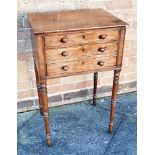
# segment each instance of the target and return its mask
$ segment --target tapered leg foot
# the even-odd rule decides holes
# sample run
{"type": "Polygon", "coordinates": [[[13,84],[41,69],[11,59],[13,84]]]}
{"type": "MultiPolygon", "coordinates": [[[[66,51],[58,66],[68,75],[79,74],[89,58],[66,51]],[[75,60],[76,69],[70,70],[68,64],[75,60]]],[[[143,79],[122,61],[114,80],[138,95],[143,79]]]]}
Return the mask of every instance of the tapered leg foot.
{"type": "Polygon", "coordinates": [[[46,135],[46,142],[48,146],[52,146],[51,145],[50,135],[48,138],[48,135],[46,135]]]}
{"type": "Polygon", "coordinates": [[[113,124],[111,122],[109,125],[109,133],[112,134],[113,126],[113,124]]]}
{"type": "Polygon", "coordinates": [[[94,83],[93,96],[93,106],[97,105],[96,104],[96,100],[97,96],[96,91],[97,93],[97,83],[98,77],[98,73],[96,73],[98,72],[94,73],[94,83]]]}
{"type": "Polygon", "coordinates": [[[50,135],[49,120],[48,105],[48,101],[47,92],[46,83],[41,83],[41,87],[42,101],[43,114],[45,127],[46,133],[46,141],[48,146],[51,144],[50,135]]]}
{"type": "Polygon", "coordinates": [[[110,116],[109,131],[109,133],[112,133],[114,120],[115,109],[117,100],[117,95],[119,83],[119,79],[120,71],[122,70],[116,70],[115,69],[114,74],[113,86],[112,93],[111,107],[110,116]]]}
{"type": "Polygon", "coordinates": [[[43,114],[45,127],[46,131],[46,142],[49,147],[51,143],[50,134],[49,124],[49,120],[48,116],[49,118],[48,112],[44,112],[43,114]]]}
{"type": "Polygon", "coordinates": [[[44,117],[44,121],[46,132],[46,142],[49,147],[51,143],[50,135],[49,122],[48,117],[48,113],[45,114],[45,111],[43,115],[44,117]]]}

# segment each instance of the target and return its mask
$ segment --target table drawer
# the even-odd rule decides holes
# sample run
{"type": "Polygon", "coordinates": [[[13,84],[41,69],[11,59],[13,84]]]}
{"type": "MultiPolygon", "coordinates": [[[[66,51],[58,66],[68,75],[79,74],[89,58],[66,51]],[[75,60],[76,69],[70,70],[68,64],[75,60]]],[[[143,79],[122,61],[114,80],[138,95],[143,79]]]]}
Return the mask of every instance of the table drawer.
{"type": "Polygon", "coordinates": [[[47,78],[52,78],[65,76],[77,74],[86,73],[93,71],[98,71],[105,70],[109,68],[115,67],[116,65],[116,56],[104,57],[99,55],[92,58],[90,58],[86,59],[81,57],[81,59],[77,61],[64,61],[59,63],[55,63],[47,64],[47,78]]]}
{"type": "Polygon", "coordinates": [[[115,40],[118,40],[118,35],[119,29],[113,28],[109,29],[106,29],[94,30],[71,32],[58,33],[50,35],[45,35],[45,47],[46,49],[50,48],[61,47],[66,47],[75,45],[79,44],[78,45],[89,43],[95,42],[98,43],[106,43],[111,42],[115,40]]]}
{"type": "Polygon", "coordinates": [[[45,51],[46,64],[47,63],[51,63],[64,61],[72,60],[76,61],[82,58],[86,58],[93,57],[96,55],[104,56],[108,56],[113,55],[117,53],[117,42],[113,42],[115,43],[99,44],[97,44],[85,45],[73,47],[64,48],[54,49],[49,49],[45,51]]]}

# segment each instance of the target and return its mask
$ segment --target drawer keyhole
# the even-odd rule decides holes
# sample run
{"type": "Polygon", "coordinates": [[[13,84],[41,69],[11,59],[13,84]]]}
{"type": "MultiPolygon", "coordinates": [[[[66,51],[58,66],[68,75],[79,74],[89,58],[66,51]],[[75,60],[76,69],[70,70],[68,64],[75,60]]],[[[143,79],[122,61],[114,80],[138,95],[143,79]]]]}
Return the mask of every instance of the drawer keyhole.
{"type": "Polygon", "coordinates": [[[85,39],[85,35],[83,35],[82,38],[85,39]]]}
{"type": "Polygon", "coordinates": [[[85,50],[84,46],[81,50],[84,51],[85,51],[85,50]]]}
{"type": "Polygon", "coordinates": [[[83,60],[81,64],[84,65],[85,64],[83,60]]]}

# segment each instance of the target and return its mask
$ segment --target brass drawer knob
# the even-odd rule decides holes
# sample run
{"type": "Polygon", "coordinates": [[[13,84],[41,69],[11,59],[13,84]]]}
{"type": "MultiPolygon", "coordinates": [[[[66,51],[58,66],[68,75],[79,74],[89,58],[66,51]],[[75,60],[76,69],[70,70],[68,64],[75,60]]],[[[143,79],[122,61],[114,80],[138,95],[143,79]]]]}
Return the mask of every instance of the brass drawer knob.
{"type": "Polygon", "coordinates": [[[98,49],[98,51],[103,52],[105,51],[105,48],[101,47],[98,49]]]}
{"type": "Polygon", "coordinates": [[[64,66],[61,68],[65,71],[66,71],[70,68],[68,66],[64,66]]]}
{"type": "Polygon", "coordinates": [[[67,38],[63,38],[62,37],[61,42],[66,43],[68,42],[68,39],[67,38]]]}
{"type": "Polygon", "coordinates": [[[107,37],[104,35],[99,35],[99,39],[105,39],[107,37]]]}
{"type": "Polygon", "coordinates": [[[98,64],[98,65],[103,66],[104,64],[104,62],[103,61],[99,61],[98,64]]]}
{"type": "Polygon", "coordinates": [[[68,52],[67,51],[63,51],[62,54],[62,56],[67,56],[68,54],[68,52]]]}

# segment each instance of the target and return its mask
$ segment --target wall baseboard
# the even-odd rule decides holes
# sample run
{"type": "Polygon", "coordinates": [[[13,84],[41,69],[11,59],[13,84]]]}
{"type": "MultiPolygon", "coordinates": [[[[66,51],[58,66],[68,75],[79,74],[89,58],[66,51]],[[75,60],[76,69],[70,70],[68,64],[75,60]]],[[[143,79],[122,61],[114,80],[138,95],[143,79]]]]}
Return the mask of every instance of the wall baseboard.
{"type": "MultiPolygon", "coordinates": [[[[70,104],[74,103],[88,100],[92,99],[93,89],[84,89],[79,91],[66,93],[58,95],[50,96],[48,97],[49,103],[49,107],[61,106],[63,105],[70,104]]],[[[19,101],[17,104],[17,111],[20,112],[24,112],[39,109],[39,106],[38,99],[34,99],[36,100],[31,100],[19,101]]],[[[120,83],[119,87],[119,91],[118,94],[130,93],[131,92],[137,91],[137,82],[135,81],[130,81],[132,82],[124,83],[120,83]]],[[[111,94],[112,86],[101,86],[103,87],[99,87],[97,91],[97,98],[103,98],[101,97],[111,96],[111,94]]]]}

